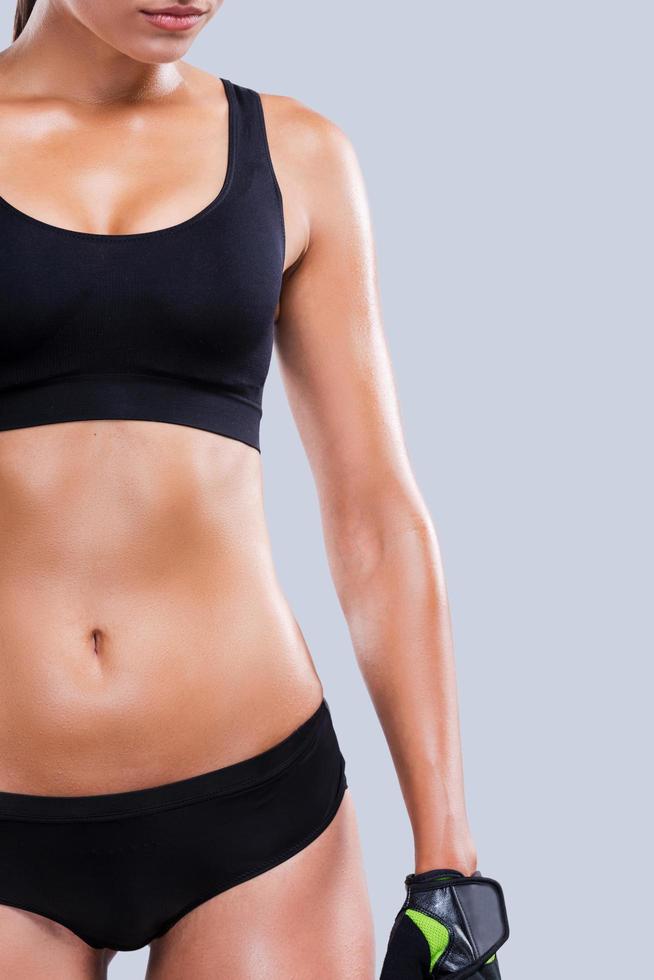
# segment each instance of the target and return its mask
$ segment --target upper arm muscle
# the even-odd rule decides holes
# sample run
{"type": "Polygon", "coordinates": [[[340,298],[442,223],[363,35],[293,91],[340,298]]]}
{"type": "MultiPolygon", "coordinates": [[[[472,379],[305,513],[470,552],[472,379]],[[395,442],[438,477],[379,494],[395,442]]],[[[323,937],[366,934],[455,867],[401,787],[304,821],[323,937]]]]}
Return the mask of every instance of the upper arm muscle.
{"type": "Polygon", "coordinates": [[[392,370],[382,323],[375,250],[369,204],[360,165],[350,141],[336,125],[316,113],[310,120],[315,134],[302,164],[303,197],[308,213],[309,238],[305,253],[284,284],[276,330],[276,345],[289,403],[318,486],[323,512],[353,532],[373,509],[418,499],[405,449],[392,370]]]}

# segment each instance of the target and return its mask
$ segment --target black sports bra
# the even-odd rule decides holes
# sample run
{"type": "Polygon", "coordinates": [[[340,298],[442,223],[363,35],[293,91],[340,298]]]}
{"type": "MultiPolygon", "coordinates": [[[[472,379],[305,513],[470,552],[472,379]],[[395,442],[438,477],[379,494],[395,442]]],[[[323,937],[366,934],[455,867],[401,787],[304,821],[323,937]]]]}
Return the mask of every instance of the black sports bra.
{"type": "Polygon", "coordinates": [[[32,217],[0,198],[0,431],[66,421],[102,419],[140,419],[187,425],[238,439],[260,451],[259,436],[263,390],[272,356],[274,317],[281,289],[285,249],[285,233],[282,197],[271,159],[260,95],[254,90],[222,78],[229,104],[229,142],[226,180],[214,200],[195,215],[171,227],[142,233],[107,235],[63,229],[32,217]]]}

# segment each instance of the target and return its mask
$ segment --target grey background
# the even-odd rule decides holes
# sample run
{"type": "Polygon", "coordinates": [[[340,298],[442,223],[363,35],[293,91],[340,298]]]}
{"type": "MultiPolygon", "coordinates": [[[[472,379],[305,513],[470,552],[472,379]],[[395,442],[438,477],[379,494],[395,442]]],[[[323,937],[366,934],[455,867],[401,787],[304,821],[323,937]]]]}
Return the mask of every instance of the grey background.
{"type": "MultiPolygon", "coordinates": [[[[292,95],[333,119],[350,135],[366,176],[376,235],[386,325],[411,458],[438,533],[446,569],[457,655],[468,806],[483,872],[504,882],[513,935],[500,956],[505,980],[644,976],[642,946],[650,888],[650,755],[652,554],[651,391],[653,300],[652,5],[644,2],[380,2],[228,1],[186,60],[261,91],[292,95]]],[[[313,482],[273,363],[265,398],[262,435],[267,511],[279,574],[317,663],[348,764],[348,778],[358,811],[381,960],[413,856],[410,828],[384,738],[362,682],[328,572],[313,482]]],[[[112,980],[142,977],[146,955],[120,953],[111,969],[112,980]]],[[[8,38],[11,2],[1,23],[8,38]]]]}

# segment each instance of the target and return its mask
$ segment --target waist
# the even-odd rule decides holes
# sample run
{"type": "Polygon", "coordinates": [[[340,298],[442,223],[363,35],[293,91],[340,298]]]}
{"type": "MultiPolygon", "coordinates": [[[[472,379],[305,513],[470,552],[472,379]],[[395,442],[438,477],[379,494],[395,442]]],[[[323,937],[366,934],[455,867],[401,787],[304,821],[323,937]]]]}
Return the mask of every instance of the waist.
{"type": "Polygon", "coordinates": [[[264,516],[259,455],[241,443],[187,427],[140,421],[99,420],[0,432],[0,613],[2,652],[0,659],[0,789],[49,794],[112,792],[165,781],[228,764],[255,752],[304,716],[321,689],[304,639],[277,581],[264,516]]]}
{"type": "Polygon", "coordinates": [[[256,753],[284,735],[290,723],[301,720],[320,695],[321,686],[303,636],[282,594],[260,586],[220,597],[173,588],[131,592],[117,590],[95,606],[86,594],[80,603],[71,581],[46,589],[14,580],[11,589],[0,587],[0,614],[3,624],[3,655],[0,661],[0,789],[46,795],[112,792],[161,783],[227,765],[256,753]]]}
{"type": "Polygon", "coordinates": [[[230,796],[258,788],[282,775],[291,767],[310,754],[314,755],[314,764],[319,760],[318,771],[322,770],[331,757],[341,755],[328,703],[322,695],[317,706],[310,707],[299,724],[290,726],[284,737],[271,742],[261,751],[241,758],[231,765],[201,772],[180,780],[120,792],[87,795],[77,794],[65,796],[13,793],[0,790],[0,819],[16,817],[24,820],[53,821],[84,821],[147,814],[213,798],[230,796]]]}

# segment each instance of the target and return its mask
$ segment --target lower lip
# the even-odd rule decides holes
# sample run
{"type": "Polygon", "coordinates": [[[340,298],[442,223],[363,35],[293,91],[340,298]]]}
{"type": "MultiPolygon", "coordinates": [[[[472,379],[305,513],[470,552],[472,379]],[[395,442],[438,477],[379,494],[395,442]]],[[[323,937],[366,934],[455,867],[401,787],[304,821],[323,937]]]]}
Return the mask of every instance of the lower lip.
{"type": "Polygon", "coordinates": [[[175,32],[189,30],[195,26],[202,18],[203,14],[178,16],[167,14],[157,14],[142,12],[145,18],[154,25],[164,30],[175,32]]]}

